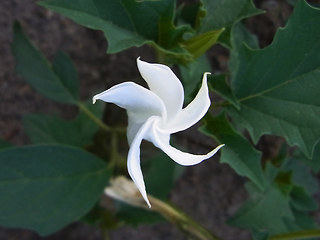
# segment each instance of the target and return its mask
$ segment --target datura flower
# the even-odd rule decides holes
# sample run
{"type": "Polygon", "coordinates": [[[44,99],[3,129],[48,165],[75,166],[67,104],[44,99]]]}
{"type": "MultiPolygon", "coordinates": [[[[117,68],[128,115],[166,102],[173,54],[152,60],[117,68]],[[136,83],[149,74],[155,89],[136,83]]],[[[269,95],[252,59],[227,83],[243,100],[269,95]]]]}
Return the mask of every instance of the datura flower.
{"type": "Polygon", "coordinates": [[[163,151],[176,162],[185,166],[194,165],[213,156],[223,145],[220,145],[205,155],[195,155],[180,151],[170,145],[170,135],[177,132],[187,129],[199,121],[206,113],[210,105],[210,101],[207,83],[207,75],[211,73],[204,73],[201,87],[198,93],[192,102],[183,109],[184,93],[183,86],[179,80],[169,67],[161,64],[151,64],[143,61],[138,58],[137,65],[141,75],[148,85],[149,89],[143,87],[132,82],[126,82],[116,85],[105,91],[93,97],[93,104],[97,100],[113,103],[127,110],[128,118],[127,138],[130,146],[127,159],[127,165],[129,174],[136,185],[147,204],[151,208],[147,195],[140,163],[140,145],[143,139],[151,142],[163,151]]]}

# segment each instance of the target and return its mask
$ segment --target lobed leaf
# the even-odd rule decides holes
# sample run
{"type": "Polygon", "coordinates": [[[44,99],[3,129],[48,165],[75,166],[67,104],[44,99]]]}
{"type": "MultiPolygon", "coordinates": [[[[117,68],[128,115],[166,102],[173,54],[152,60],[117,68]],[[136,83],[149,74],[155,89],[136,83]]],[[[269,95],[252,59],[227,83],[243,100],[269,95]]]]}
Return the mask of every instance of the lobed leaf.
{"type": "Polygon", "coordinates": [[[238,49],[238,66],[231,81],[235,96],[240,104],[240,110],[230,107],[228,111],[234,121],[239,123],[248,130],[253,139],[256,143],[262,134],[270,134],[282,136],[292,145],[298,145],[308,158],[312,158],[315,146],[320,139],[320,100],[318,96],[320,91],[320,59],[319,55],[320,49],[320,10],[311,7],[304,1],[299,1],[286,27],[278,31],[272,44],[264,49],[260,50],[252,50],[242,44],[238,49]]]}
{"type": "Polygon", "coordinates": [[[243,228],[252,228],[260,230],[266,230],[274,234],[278,233],[287,232],[287,226],[283,220],[286,218],[291,220],[295,218],[294,217],[289,203],[289,197],[284,195],[280,190],[273,186],[268,187],[264,193],[258,190],[253,190],[254,188],[248,182],[247,187],[251,188],[250,192],[251,197],[240,209],[235,216],[231,218],[228,222],[231,225],[243,228]]]}
{"type": "Polygon", "coordinates": [[[297,158],[302,161],[306,164],[316,173],[318,173],[320,169],[320,140],[316,145],[313,153],[313,157],[310,159],[306,157],[302,154],[300,154],[297,158]]]}
{"type": "Polygon", "coordinates": [[[221,143],[226,145],[221,150],[221,155],[220,160],[222,163],[226,163],[236,171],[239,175],[248,177],[259,189],[263,190],[265,187],[265,181],[261,165],[261,153],[254,149],[250,143],[243,137],[235,132],[230,125],[223,114],[216,117],[212,117],[211,115],[207,115],[205,119],[205,125],[201,129],[202,132],[216,139],[221,143]]]}
{"type": "Polygon", "coordinates": [[[221,42],[228,46],[230,45],[230,33],[232,25],[237,22],[245,18],[259,14],[263,13],[263,11],[255,8],[252,0],[202,0],[203,8],[201,11],[205,10],[206,14],[201,20],[199,32],[202,33],[223,28],[227,28],[226,29],[219,40],[221,42]]]}
{"type": "Polygon", "coordinates": [[[280,166],[276,167],[268,162],[265,169],[264,174],[266,181],[266,188],[262,191],[251,183],[245,184],[250,196],[247,201],[229,221],[231,225],[243,228],[248,228],[252,229],[253,233],[275,234],[282,233],[304,229],[310,229],[315,228],[315,221],[309,215],[309,211],[315,210],[318,207],[309,190],[304,186],[308,183],[310,183],[310,176],[306,176],[306,180],[299,178],[301,177],[299,172],[293,170],[293,167],[297,166],[295,159],[286,159],[280,166]],[[296,182],[298,178],[300,181],[296,182]]]}
{"type": "Polygon", "coordinates": [[[47,235],[52,233],[77,220],[88,212],[98,200],[105,186],[108,182],[110,174],[104,162],[93,155],[80,149],[61,145],[37,145],[39,146],[18,147],[0,151],[0,224],[7,227],[32,229],[43,235],[47,235]]]}
{"type": "Polygon", "coordinates": [[[242,19],[251,16],[264,12],[256,8],[251,0],[202,0],[203,7],[207,13],[202,20],[201,26],[200,28],[200,32],[205,32],[230,26],[242,19]]]}
{"type": "Polygon", "coordinates": [[[140,46],[144,44],[151,44],[160,50],[173,55],[188,54],[177,44],[182,40],[182,36],[185,32],[190,30],[188,26],[175,27],[173,23],[176,1],[169,0],[157,1],[114,0],[104,1],[106,0],[95,0],[91,1],[83,0],[66,1],[62,0],[46,0],[39,3],[42,6],[59,13],[71,19],[77,23],[86,27],[97,30],[102,30],[108,41],[108,53],[116,53],[133,46],[140,46]]]}
{"type": "Polygon", "coordinates": [[[234,95],[229,83],[226,81],[228,80],[226,75],[225,74],[222,74],[218,75],[209,75],[208,77],[209,83],[208,83],[210,91],[214,91],[215,92],[226,100],[231,104],[237,109],[241,108],[240,107],[238,102],[234,95]]]}

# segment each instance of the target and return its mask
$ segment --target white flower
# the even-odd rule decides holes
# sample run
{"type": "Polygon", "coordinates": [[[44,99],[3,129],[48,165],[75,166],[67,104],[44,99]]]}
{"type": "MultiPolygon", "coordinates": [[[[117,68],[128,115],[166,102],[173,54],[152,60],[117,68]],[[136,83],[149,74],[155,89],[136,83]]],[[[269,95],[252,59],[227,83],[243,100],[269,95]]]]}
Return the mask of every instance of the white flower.
{"type": "Polygon", "coordinates": [[[127,82],[119,84],[93,97],[93,104],[98,99],[107,102],[113,103],[127,110],[128,118],[128,123],[127,136],[130,147],[127,160],[128,171],[132,179],[138,188],[149,207],[151,207],[147,195],[140,165],[140,145],[143,139],[148,140],[163,151],[176,162],[185,166],[194,165],[214,155],[224,145],[220,145],[206,155],[195,155],[183,152],[175,148],[170,145],[170,134],[184,130],[190,127],[199,121],[206,113],[210,105],[210,101],[207,84],[207,76],[209,73],[204,74],[201,87],[195,99],[186,107],[182,109],[184,98],[184,92],[182,84],[169,67],[161,64],[152,64],[142,61],[138,58],[137,63],[140,73],[149,86],[150,90],[132,82],[127,82]]]}

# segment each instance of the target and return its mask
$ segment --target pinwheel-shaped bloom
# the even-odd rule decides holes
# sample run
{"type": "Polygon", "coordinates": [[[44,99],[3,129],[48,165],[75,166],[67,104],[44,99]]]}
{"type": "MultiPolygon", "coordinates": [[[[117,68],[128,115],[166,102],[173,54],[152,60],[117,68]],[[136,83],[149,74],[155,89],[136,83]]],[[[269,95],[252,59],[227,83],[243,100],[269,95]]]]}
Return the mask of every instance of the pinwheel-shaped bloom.
{"type": "Polygon", "coordinates": [[[128,123],[127,136],[130,147],[127,160],[127,165],[129,174],[141,193],[146,202],[150,206],[146,192],[145,185],[140,165],[140,145],[143,139],[151,142],[163,151],[176,162],[185,166],[194,165],[214,155],[223,145],[217,147],[206,155],[194,155],[180,151],[170,145],[170,134],[178,132],[187,129],[199,121],[206,113],[210,105],[210,101],[207,84],[207,76],[209,73],[204,74],[201,88],[193,101],[183,109],[184,93],[182,84],[169,67],[159,64],[152,64],[142,61],[138,58],[137,63],[140,73],[148,85],[149,89],[143,87],[132,82],[127,82],[119,84],[93,97],[93,104],[98,99],[106,102],[113,103],[127,110],[128,118],[128,123]]]}

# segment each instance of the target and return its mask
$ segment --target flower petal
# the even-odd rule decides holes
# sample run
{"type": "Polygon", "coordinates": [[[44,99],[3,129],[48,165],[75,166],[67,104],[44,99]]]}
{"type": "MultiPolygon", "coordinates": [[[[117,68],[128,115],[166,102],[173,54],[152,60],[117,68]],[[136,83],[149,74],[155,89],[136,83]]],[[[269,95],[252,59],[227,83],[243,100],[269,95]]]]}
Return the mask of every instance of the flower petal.
{"type": "Polygon", "coordinates": [[[148,133],[150,130],[150,128],[154,122],[157,118],[158,117],[150,117],[142,126],[137,133],[131,144],[128,155],[127,164],[129,174],[139,190],[142,196],[148,205],[150,207],[151,207],[150,203],[148,199],[146,191],[140,164],[140,145],[142,141],[148,133]]]}
{"type": "Polygon", "coordinates": [[[153,125],[151,135],[149,132],[149,138],[152,138],[152,141],[155,146],[159,148],[164,152],[173,160],[181,165],[186,166],[194,165],[199,163],[213,156],[218,150],[224,146],[224,144],[222,144],[218,146],[207,154],[203,155],[196,155],[184,152],[181,151],[171,146],[169,142],[169,138],[166,137],[163,133],[158,131],[157,125],[153,125]]]}
{"type": "Polygon", "coordinates": [[[140,129],[144,123],[146,121],[141,121],[139,120],[140,116],[136,117],[135,114],[130,112],[129,114],[128,112],[128,121],[127,134],[127,138],[129,146],[131,146],[133,140],[137,133],[140,129]]]}
{"type": "Polygon", "coordinates": [[[211,103],[210,101],[208,88],[207,83],[207,75],[211,73],[205,73],[203,77],[202,84],[202,85],[198,93],[194,99],[190,104],[180,111],[178,113],[174,119],[173,119],[163,126],[163,130],[166,132],[173,133],[181,131],[186,129],[190,127],[196,123],[205,115],[209,108],[211,103]]]}
{"type": "Polygon", "coordinates": [[[168,119],[174,118],[178,111],[180,111],[182,108],[184,98],[184,94],[183,87],[180,81],[172,71],[169,67],[161,64],[151,64],[143,61],[138,58],[137,61],[138,68],[141,75],[147,83],[151,91],[158,95],[164,103],[167,110],[168,119]]]}
{"type": "Polygon", "coordinates": [[[161,116],[166,118],[166,112],[164,104],[158,96],[149,90],[139,85],[132,82],[126,82],[117,85],[101,93],[94,96],[93,99],[93,104],[97,99],[107,102],[113,103],[117,105],[122,108],[141,116],[143,119],[147,116],[154,116],[152,115],[161,116]]]}
{"type": "Polygon", "coordinates": [[[129,122],[127,134],[129,143],[130,145],[135,135],[145,121],[151,116],[162,116],[162,118],[166,119],[166,110],[164,104],[158,96],[149,90],[143,87],[132,82],[126,82],[117,85],[93,97],[93,104],[97,99],[107,102],[113,103],[121,107],[126,109],[128,114],[129,119],[128,122],[129,122]]]}

